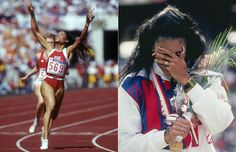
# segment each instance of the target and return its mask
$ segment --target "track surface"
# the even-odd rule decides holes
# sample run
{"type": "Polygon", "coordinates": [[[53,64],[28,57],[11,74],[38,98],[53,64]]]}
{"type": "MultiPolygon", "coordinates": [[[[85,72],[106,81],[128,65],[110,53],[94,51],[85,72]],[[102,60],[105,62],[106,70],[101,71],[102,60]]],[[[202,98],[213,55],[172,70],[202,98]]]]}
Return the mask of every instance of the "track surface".
{"type": "MultiPolygon", "coordinates": [[[[59,116],[52,126],[52,131],[49,140],[49,151],[74,152],[94,152],[113,151],[117,151],[117,88],[109,88],[107,89],[86,89],[67,91],[66,90],[64,99],[59,116]]],[[[18,96],[0,97],[0,152],[30,151],[34,152],[39,151],[42,121],[35,134],[28,134],[28,129],[33,121],[36,103],[36,97],[32,94],[30,95],[18,96]]]]}

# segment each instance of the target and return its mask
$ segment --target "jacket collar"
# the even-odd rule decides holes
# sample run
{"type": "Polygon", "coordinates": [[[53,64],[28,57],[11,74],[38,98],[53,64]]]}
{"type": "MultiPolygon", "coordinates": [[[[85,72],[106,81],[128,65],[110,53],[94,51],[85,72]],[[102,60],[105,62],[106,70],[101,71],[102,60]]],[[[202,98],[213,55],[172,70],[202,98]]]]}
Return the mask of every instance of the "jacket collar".
{"type": "Polygon", "coordinates": [[[164,73],[156,62],[154,62],[153,66],[155,74],[159,75],[162,79],[163,80],[165,80],[170,81],[171,79],[172,78],[164,73]]]}

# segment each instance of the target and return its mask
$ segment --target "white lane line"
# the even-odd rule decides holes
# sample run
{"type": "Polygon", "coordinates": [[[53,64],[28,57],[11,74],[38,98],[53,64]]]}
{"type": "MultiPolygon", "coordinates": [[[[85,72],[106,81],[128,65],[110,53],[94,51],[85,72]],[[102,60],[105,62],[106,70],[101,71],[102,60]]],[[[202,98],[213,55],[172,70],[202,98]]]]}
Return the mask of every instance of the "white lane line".
{"type": "Polygon", "coordinates": [[[113,129],[106,132],[100,134],[96,136],[92,139],[92,143],[97,147],[106,151],[111,152],[115,152],[115,151],[104,147],[100,145],[96,142],[97,139],[105,135],[107,135],[117,131],[119,129],[115,128],[117,129],[113,129]]]}
{"type": "MultiPolygon", "coordinates": [[[[0,116],[0,119],[5,118],[13,117],[16,116],[20,116],[25,115],[32,114],[36,111],[34,110],[30,110],[32,111],[21,112],[17,113],[17,111],[15,114],[15,112],[12,114],[4,115],[0,116]]],[[[13,111],[12,110],[12,112],[13,112],[13,111]]]]}
{"type": "Polygon", "coordinates": [[[15,123],[4,125],[0,126],[0,129],[6,128],[14,126],[16,126],[29,123],[34,121],[32,120],[34,119],[30,119],[30,120],[23,121],[15,123]]]}
{"type": "Polygon", "coordinates": [[[23,135],[30,134],[28,132],[0,132],[0,135],[23,135]]]}
{"type": "MultiPolygon", "coordinates": [[[[88,112],[96,110],[99,110],[104,108],[113,107],[117,105],[113,103],[109,103],[111,104],[107,104],[103,105],[90,108],[86,109],[84,109],[76,111],[69,112],[61,114],[59,114],[59,117],[63,117],[72,115],[76,114],[85,113],[83,112],[88,112]]],[[[25,124],[32,122],[33,122],[33,119],[28,120],[19,122],[6,125],[0,126],[0,129],[2,129],[6,128],[20,125],[25,124]]]]}
{"type": "MultiPolygon", "coordinates": [[[[52,129],[51,131],[54,131],[66,128],[75,126],[84,124],[95,121],[99,120],[104,119],[115,116],[118,114],[116,113],[113,113],[109,114],[103,115],[96,117],[80,121],[73,123],[58,127],[52,129]]],[[[21,146],[21,142],[26,139],[37,135],[39,135],[43,132],[39,132],[37,133],[28,135],[23,137],[18,140],[17,140],[16,144],[17,148],[25,152],[30,152],[21,146]]]]}
{"type": "MultiPolygon", "coordinates": [[[[1,114],[3,111],[13,110],[22,109],[22,108],[31,107],[35,107],[35,106],[37,102],[38,101],[33,101],[29,103],[25,102],[23,102],[19,105],[14,105],[14,107],[9,106],[4,108],[4,109],[1,110],[1,114]]],[[[81,98],[80,97],[79,102],[84,101],[88,101],[88,99],[86,98],[81,98]]],[[[74,99],[70,99],[68,103],[67,104],[77,100],[79,99],[75,98],[74,99]]],[[[104,99],[106,97],[102,96],[100,96],[96,98],[100,99],[104,99]]],[[[37,100],[36,98],[33,100],[37,100]]],[[[6,103],[5,105],[7,105],[6,103]]]]}
{"type": "MultiPolygon", "coordinates": [[[[50,135],[61,135],[59,136],[64,135],[69,136],[67,135],[74,136],[85,135],[92,136],[90,135],[96,136],[94,135],[99,135],[99,133],[89,132],[51,132],[50,135]]],[[[29,135],[29,133],[27,132],[0,132],[0,135],[29,135]]]]}
{"type": "MultiPolygon", "coordinates": [[[[85,102],[81,102],[81,100],[79,103],[66,105],[63,106],[63,109],[71,108],[72,107],[86,105],[98,103],[106,101],[109,101],[113,99],[114,98],[108,98],[106,99],[101,99],[97,100],[94,102],[90,102],[83,100],[85,102]]],[[[31,111],[20,112],[11,114],[5,115],[0,116],[0,119],[5,118],[24,115],[30,114],[35,112],[35,110],[31,110],[31,111]]],[[[78,100],[77,98],[76,100],[78,100]]]]}

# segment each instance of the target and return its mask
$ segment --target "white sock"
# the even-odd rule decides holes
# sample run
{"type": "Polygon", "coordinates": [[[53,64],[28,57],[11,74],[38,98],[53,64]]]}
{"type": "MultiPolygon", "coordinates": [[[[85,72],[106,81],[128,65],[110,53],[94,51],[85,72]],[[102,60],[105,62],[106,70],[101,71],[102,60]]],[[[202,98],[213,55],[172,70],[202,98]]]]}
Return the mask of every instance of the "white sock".
{"type": "Polygon", "coordinates": [[[35,118],[33,124],[33,125],[37,125],[38,124],[38,120],[39,119],[35,118]]]}

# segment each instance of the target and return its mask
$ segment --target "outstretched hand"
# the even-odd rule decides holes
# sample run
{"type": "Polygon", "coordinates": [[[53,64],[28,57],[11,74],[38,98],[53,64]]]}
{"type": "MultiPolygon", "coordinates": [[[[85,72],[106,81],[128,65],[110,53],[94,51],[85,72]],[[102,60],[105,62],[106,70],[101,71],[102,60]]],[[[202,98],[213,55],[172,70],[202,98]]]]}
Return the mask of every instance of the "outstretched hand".
{"type": "Polygon", "coordinates": [[[28,11],[32,17],[33,14],[34,16],[34,6],[33,8],[32,4],[31,2],[28,6],[28,11]]]}
{"type": "Polygon", "coordinates": [[[95,16],[93,14],[93,10],[95,9],[93,9],[89,11],[86,18],[86,23],[90,24],[91,23],[95,16]]]}
{"type": "Polygon", "coordinates": [[[21,82],[25,83],[27,79],[27,77],[25,76],[23,77],[21,77],[20,80],[21,82]]]}

